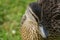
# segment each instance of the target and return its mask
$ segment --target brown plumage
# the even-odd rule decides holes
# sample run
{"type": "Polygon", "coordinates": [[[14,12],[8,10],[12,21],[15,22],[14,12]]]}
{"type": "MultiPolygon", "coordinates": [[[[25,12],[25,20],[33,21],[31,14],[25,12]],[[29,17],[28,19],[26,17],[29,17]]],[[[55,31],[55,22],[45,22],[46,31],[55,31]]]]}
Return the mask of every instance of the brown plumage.
{"type": "Polygon", "coordinates": [[[60,37],[60,1],[59,0],[44,0],[45,1],[40,4],[42,6],[42,11],[43,13],[42,13],[43,14],[43,22],[44,24],[43,24],[46,28],[48,30],[49,33],[50,34],[49,37],[47,38],[47,40],[60,40],[59,36],[60,37]],[[58,38],[59,38],[59,39],[58,38]]]}
{"type": "Polygon", "coordinates": [[[30,10],[30,7],[29,8],[27,8],[27,10],[25,14],[23,15],[23,17],[22,17],[21,25],[22,27],[21,27],[21,36],[22,36],[22,40],[42,40],[42,38],[39,33],[38,24],[36,21],[34,17],[32,14],[35,14],[32,12],[32,10],[30,10]],[[31,14],[31,13],[33,13],[31,14]],[[25,20],[23,21],[23,20],[25,20]]]}
{"type": "MultiPolygon", "coordinates": [[[[23,17],[22,17],[22,21],[21,21],[21,36],[22,36],[22,40],[60,40],[60,1],[59,0],[38,0],[38,6],[40,6],[41,7],[41,10],[39,9],[36,14],[36,11],[32,10],[32,8],[30,6],[27,8],[26,13],[23,15],[23,17]],[[37,23],[42,21],[42,25],[47,29],[49,34],[47,38],[43,39],[43,37],[41,36],[41,34],[40,34],[40,30],[39,30],[39,23],[37,23]],[[41,12],[38,11],[40,10],[41,12]],[[43,15],[41,16],[41,15],[43,15]],[[40,16],[39,16],[40,15],[40,16]],[[43,21],[42,20],[43,20],[43,21]]],[[[35,8],[35,6],[33,8],[35,8]]]]}

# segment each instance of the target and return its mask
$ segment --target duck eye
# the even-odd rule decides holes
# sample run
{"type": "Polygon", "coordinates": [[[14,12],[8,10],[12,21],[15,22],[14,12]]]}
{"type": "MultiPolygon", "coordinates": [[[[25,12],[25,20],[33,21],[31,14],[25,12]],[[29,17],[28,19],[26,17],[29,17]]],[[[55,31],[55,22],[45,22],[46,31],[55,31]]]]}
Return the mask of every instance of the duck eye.
{"type": "Polygon", "coordinates": [[[58,16],[55,16],[55,20],[60,20],[60,15],[56,15],[58,16]]]}

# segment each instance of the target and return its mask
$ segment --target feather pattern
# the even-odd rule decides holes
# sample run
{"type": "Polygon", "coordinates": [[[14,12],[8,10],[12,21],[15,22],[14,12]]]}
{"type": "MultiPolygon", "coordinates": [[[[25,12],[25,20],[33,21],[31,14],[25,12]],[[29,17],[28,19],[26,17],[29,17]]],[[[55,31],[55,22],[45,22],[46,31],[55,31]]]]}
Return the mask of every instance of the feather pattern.
{"type": "Polygon", "coordinates": [[[42,4],[42,6],[41,6],[43,10],[42,9],[43,14],[42,12],[43,16],[42,17],[43,22],[42,20],[42,26],[43,24],[45,28],[46,26],[46,30],[47,29],[49,33],[49,37],[46,39],[51,40],[57,40],[57,37],[60,37],[60,24],[59,26],[60,22],[60,3],[58,1],[60,0],[45,0],[42,4]]]}
{"type": "MultiPolygon", "coordinates": [[[[30,8],[31,7],[28,7],[26,13],[25,12],[26,19],[21,26],[21,32],[22,40],[43,40],[39,32],[38,25],[38,24],[33,15],[32,16],[33,13],[30,8]]],[[[36,18],[36,15],[35,16],[36,18]]],[[[24,16],[23,17],[24,19],[24,16]]]]}

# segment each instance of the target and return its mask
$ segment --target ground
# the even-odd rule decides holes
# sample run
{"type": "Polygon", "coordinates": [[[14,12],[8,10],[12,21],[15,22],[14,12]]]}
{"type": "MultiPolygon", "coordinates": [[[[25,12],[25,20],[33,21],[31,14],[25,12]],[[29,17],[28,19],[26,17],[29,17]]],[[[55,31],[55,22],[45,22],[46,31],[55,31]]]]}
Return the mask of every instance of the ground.
{"type": "Polygon", "coordinates": [[[25,11],[27,6],[28,6],[28,4],[35,1],[36,0],[0,0],[0,40],[21,40],[20,31],[20,22],[21,18],[25,11]]]}

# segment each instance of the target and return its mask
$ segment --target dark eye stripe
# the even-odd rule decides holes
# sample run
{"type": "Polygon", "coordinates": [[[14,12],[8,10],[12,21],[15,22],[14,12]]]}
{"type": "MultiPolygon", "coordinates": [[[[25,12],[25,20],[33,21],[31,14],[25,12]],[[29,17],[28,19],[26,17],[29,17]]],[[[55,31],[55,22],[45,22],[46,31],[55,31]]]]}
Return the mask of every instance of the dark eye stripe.
{"type": "Polygon", "coordinates": [[[38,23],[38,19],[33,15],[35,14],[32,14],[30,10],[29,11],[38,23]]]}

